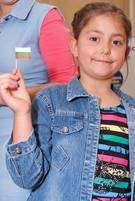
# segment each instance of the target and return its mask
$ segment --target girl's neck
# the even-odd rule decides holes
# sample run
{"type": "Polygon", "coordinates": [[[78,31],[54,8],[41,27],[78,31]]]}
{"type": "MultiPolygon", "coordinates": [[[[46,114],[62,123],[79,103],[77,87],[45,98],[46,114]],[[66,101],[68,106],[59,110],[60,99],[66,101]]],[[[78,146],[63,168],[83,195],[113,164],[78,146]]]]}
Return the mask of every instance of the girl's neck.
{"type": "Polygon", "coordinates": [[[80,81],[83,86],[87,92],[93,95],[94,96],[100,96],[101,93],[101,95],[107,93],[108,93],[112,91],[111,88],[111,81],[112,83],[111,79],[104,80],[92,78],[84,77],[80,77],[80,81]]]}
{"type": "Polygon", "coordinates": [[[114,92],[113,91],[111,88],[111,84],[112,80],[111,79],[105,80],[92,79],[92,78],[88,80],[86,79],[80,78],[80,81],[85,90],[90,94],[94,96],[100,97],[99,98],[101,107],[102,106],[112,106],[119,105],[120,103],[120,97],[114,92]]]}

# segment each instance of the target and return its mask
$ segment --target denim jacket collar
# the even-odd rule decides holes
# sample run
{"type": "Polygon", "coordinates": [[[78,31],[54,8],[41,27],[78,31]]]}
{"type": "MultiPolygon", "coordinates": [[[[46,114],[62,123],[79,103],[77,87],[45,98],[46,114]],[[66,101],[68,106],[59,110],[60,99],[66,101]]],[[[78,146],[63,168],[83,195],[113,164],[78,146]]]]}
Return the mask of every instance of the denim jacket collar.
{"type": "MultiPolygon", "coordinates": [[[[76,98],[83,97],[88,97],[92,100],[97,99],[99,98],[95,96],[93,96],[87,93],[81,84],[79,80],[79,77],[77,77],[70,82],[69,83],[67,87],[67,100],[70,101],[71,101],[76,98]]],[[[119,95],[123,102],[124,101],[125,101],[127,105],[132,106],[130,107],[135,107],[135,102],[134,98],[131,97],[126,94],[119,89],[113,86],[112,89],[113,87],[113,91],[115,91],[115,93],[119,95]]]]}
{"type": "Polygon", "coordinates": [[[13,16],[19,19],[24,20],[26,19],[33,6],[35,2],[35,0],[19,0],[15,5],[8,16],[13,16]]]}
{"type": "Polygon", "coordinates": [[[72,80],[72,81],[68,83],[67,88],[67,100],[70,101],[71,101],[76,98],[83,97],[89,97],[89,95],[92,99],[92,96],[87,93],[84,89],[79,80],[79,77],[76,77],[76,78],[72,80]]]}

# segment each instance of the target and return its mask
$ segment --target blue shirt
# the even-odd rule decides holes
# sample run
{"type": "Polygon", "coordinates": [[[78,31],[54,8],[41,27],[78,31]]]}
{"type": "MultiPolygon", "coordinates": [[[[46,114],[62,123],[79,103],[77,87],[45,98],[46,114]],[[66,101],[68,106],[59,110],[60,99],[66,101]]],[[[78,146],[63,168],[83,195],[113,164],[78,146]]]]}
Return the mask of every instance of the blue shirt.
{"type": "Polygon", "coordinates": [[[1,19],[0,22],[0,45],[1,49],[0,60],[0,73],[6,73],[12,71],[15,67],[15,47],[30,47],[32,52],[32,59],[28,60],[19,60],[18,62],[18,66],[24,76],[25,80],[25,84],[29,86],[33,86],[40,83],[44,83],[48,82],[48,76],[46,67],[41,57],[39,47],[39,43],[38,39],[39,39],[40,28],[43,20],[48,11],[51,9],[51,6],[46,4],[40,4],[35,2],[35,0],[19,0],[15,5],[9,14],[1,19]]]}
{"type": "MultiPolygon", "coordinates": [[[[0,19],[0,46],[1,50],[0,55],[0,73],[7,73],[11,71],[15,68],[15,47],[31,47],[32,55],[32,59],[28,60],[18,60],[18,66],[24,76],[26,86],[34,86],[38,84],[48,82],[48,76],[46,66],[43,62],[38,45],[38,41],[40,29],[43,20],[45,16],[51,8],[51,6],[47,4],[40,4],[32,0],[19,0],[15,5],[9,14],[4,17],[0,19]]],[[[9,139],[11,135],[13,123],[13,115],[10,109],[4,106],[0,106],[0,133],[1,137],[0,144],[0,201],[8,201],[6,200],[14,201],[26,201],[29,194],[29,191],[24,190],[16,186],[10,177],[6,168],[5,159],[5,145],[9,139]]]]}
{"type": "MultiPolygon", "coordinates": [[[[34,190],[32,191],[28,201],[87,201],[91,201],[93,188],[93,182],[95,170],[99,137],[100,129],[100,114],[99,99],[87,93],[82,86],[77,78],[76,78],[67,85],[60,85],[43,90],[38,94],[33,104],[33,111],[32,113],[34,130],[28,140],[14,145],[9,142],[7,149],[7,165],[9,172],[16,183],[23,188],[34,190]]],[[[132,98],[120,91],[115,89],[116,93],[120,96],[127,114],[129,134],[130,170],[131,175],[132,201],[133,201],[135,173],[135,99],[132,98]]]]}

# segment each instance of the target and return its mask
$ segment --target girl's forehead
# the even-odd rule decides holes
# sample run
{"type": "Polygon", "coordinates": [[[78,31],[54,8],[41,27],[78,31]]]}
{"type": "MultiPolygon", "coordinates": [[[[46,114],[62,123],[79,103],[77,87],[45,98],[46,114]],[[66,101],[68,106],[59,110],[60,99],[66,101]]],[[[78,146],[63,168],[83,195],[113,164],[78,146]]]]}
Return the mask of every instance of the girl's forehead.
{"type": "Polygon", "coordinates": [[[106,22],[107,23],[111,21],[111,23],[118,23],[122,25],[123,25],[123,23],[119,16],[109,13],[110,14],[106,13],[108,14],[102,14],[91,16],[88,21],[87,24],[92,24],[93,22],[96,23],[94,22],[100,23],[104,22],[105,23],[106,22]]]}
{"type": "Polygon", "coordinates": [[[88,30],[92,29],[97,30],[103,30],[103,32],[112,31],[118,31],[118,32],[123,34],[124,32],[124,36],[126,34],[125,31],[125,29],[123,25],[122,21],[118,16],[114,15],[106,14],[101,14],[103,15],[94,16],[89,19],[87,23],[83,28],[84,30],[88,30]]]}

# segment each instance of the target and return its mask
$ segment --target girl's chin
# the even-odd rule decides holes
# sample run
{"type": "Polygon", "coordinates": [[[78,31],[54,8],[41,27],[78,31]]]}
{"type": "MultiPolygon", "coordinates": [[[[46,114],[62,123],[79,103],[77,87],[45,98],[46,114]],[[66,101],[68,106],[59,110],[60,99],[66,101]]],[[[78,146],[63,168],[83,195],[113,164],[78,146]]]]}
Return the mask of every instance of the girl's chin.
{"type": "Polygon", "coordinates": [[[111,79],[113,77],[113,73],[98,73],[94,75],[95,78],[101,80],[111,79]]]}

